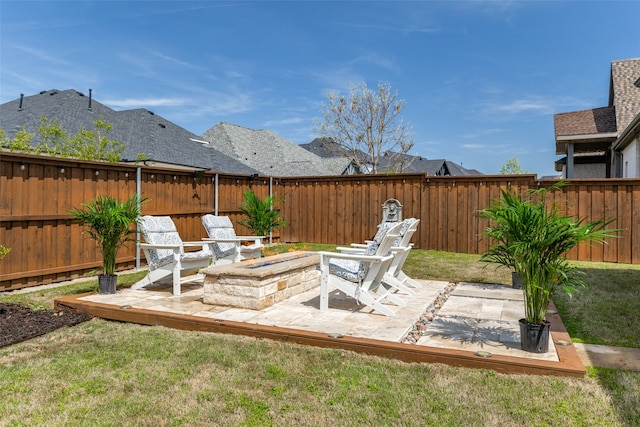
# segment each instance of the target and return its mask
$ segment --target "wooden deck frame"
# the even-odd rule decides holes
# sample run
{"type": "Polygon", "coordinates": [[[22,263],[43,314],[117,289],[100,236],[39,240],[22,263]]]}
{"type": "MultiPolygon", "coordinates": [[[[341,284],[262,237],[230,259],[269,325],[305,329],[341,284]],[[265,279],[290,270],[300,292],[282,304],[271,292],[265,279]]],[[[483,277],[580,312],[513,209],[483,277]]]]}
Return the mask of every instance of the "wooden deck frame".
{"type": "MultiPolygon", "coordinates": [[[[79,299],[87,294],[55,298],[55,308],[60,309],[65,308],[87,313],[97,318],[148,325],[163,326],[176,329],[231,334],[270,339],[325,348],[342,349],[372,355],[395,359],[411,363],[441,363],[457,367],[488,369],[507,374],[552,375],[558,376],[583,377],[586,372],[584,366],[573,344],[556,346],[559,362],[505,356],[496,354],[489,357],[480,357],[469,351],[422,346],[346,336],[337,338],[330,336],[330,331],[326,333],[311,332],[295,329],[253,324],[166,312],[85,301],[79,299]]],[[[551,339],[556,343],[564,341],[572,342],[558,314],[548,314],[547,319],[551,324],[551,339]]],[[[552,302],[549,309],[556,309],[552,302]]]]}

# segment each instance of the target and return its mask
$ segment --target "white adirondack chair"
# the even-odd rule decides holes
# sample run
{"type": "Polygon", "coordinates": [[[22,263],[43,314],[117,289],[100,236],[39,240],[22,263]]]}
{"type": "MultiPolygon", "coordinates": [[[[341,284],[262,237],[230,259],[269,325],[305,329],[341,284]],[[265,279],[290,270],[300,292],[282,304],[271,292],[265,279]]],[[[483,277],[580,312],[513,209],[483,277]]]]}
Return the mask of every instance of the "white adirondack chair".
{"type": "Polygon", "coordinates": [[[211,242],[216,257],[215,264],[220,265],[238,262],[244,259],[261,258],[261,250],[264,246],[262,242],[263,236],[237,236],[233,227],[231,220],[226,216],[217,216],[210,214],[202,216],[202,221],[209,237],[204,239],[211,242]],[[248,245],[243,245],[242,241],[249,241],[254,243],[248,245]]]}
{"type": "Polygon", "coordinates": [[[392,293],[382,284],[382,280],[394,257],[391,248],[394,240],[398,237],[402,223],[398,223],[386,230],[379,245],[371,244],[366,253],[352,254],[333,252],[320,252],[321,287],[320,294],[320,310],[328,310],[330,287],[336,288],[343,293],[355,299],[360,303],[368,306],[388,316],[394,317],[395,313],[386,305],[381,302],[387,300],[398,306],[406,306],[405,302],[396,295],[392,293]]]}
{"type": "Polygon", "coordinates": [[[385,275],[384,282],[399,289],[410,290],[408,287],[420,289],[423,286],[416,280],[406,275],[402,270],[406,260],[413,245],[410,241],[418,227],[420,219],[410,218],[404,221],[406,228],[404,232],[401,230],[401,238],[399,242],[395,241],[392,250],[395,254],[394,259],[385,275]]]}
{"type": "Polygon", "coordinates": [[[173,295],[179,296],[181,291],[181,278],[184,274],[193,272],[210,265],[214,256],[210,242],[205,241],[195,242],[183,242],[180,237],[173,221],[169,216],[142,216],[140,223],[140,229],[146,242],[139,245],[143,249],[149,268],[147,276],[133,285],[131,289],[138,289],[154,283],[165,283],[171,281],[173,285],[173,295]],[[200,251],[185,252],[183,248],[193,246],[202,247],[200,251]]]}
{"type": "MultiPolygon", "coordinates": [[[[420,220],[415,218],[409,218],[402,221],[402,226],[400,230],[400,234],[395,240],[391,249],[394,254],[394,258],[383,277],[383,281],[386,285],[390,286],[410,295],[416,295],[412,288],[422,288],[421,284],[408,276],[402,271],[404,264],[412,247],[411,239],[419,224],[420,220]]],[[[351,244],[351,247],[346,248],[344,247],[338,248],[341,252],[354,254],[361,253],[365,253],[369,245],[380,242],[381,237],[387,229],[397,223],[386,222],[379,225],[379,229],[372,241],[369,241],[365,244],[351,244]]]]}

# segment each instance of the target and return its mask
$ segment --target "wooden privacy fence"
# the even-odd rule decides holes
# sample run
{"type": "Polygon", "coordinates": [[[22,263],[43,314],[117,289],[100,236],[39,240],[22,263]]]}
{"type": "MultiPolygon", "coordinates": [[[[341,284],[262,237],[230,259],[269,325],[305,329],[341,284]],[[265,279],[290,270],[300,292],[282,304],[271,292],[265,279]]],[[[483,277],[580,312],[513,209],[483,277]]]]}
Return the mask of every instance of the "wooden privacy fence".
{"type": "MultiPolygon", "coordinates": [[[[403,216],[421,218],[421,224],[413,239],[416,248],[468,253],[483,253],[490,243],[480,235],[488,224],[476,214],[500,196],[500,189],[511,189],[522,194],[541,185],[548,186],[556,181],[537,181],[535,175],[453,177],[432,177],[420,174],[277,178],[195,172],[191,170],[149,167],[143,164],[135,165],[80,161],[3,152],[0,161],[0,244],[12,250],[0,263],[0,290],[28,287],[87,275],[100,268],[101,257],[95,242],[82,234],[82,229],[72,221],[67,211],[101,195],[111,195],[120,199],[126,199],[139,190],[149,201],[142,206],[143,215],[169,215],[174,219],[183,240],[199,240],[206,235],[201,222],[201,215],[217,212],[231,217],[239,235],[249,232],[236,224],[241,217],[239,209],[245,189],[250,188],[261,198],[271,194],[284,201],[278,204],[289,225],[274,231],[275,241],[346,244],[371,238],[382,218],[382,204],[389,198],[398,199],[403,205],[403,216]]],[[[597,180],[575,180],[553,196],[568,214],[591,219],[618,218],[610,227],[623,229],[620,239],[612,240],[609,245],[581,246],[570,254],[573,259],[627,263],[640,263],[640,179],[597,180]]],[[[120,269],[135,267],[137,251],[133,243],[119,252],[118,265],[120,269]]]]}

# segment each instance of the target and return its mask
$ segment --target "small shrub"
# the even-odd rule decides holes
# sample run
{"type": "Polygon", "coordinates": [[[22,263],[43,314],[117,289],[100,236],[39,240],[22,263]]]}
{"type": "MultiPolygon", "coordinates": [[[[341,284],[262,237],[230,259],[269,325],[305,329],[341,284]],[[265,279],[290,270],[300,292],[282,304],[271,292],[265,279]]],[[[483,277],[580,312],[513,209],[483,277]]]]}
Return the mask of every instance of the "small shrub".
{"type": "Polygon", "coordinates": [[[244,199],[239,210],[248,218],[239,221],[239,224],[244,226],[251,230],[256,236],[266,236],[276,227],[286,226],[288,222],[281,219],[280,214],[280,210],[273,205],[282,201],[272,196],[268,196],[263,200],[257,197],[250,188],[243,193],[244,199]]]}

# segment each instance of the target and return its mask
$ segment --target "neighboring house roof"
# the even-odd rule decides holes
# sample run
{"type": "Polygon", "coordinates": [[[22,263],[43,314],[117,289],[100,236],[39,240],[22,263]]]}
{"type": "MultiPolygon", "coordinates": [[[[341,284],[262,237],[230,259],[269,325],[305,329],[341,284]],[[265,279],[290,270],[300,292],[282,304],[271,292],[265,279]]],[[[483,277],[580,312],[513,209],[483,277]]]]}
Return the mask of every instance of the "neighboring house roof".
{"type": "Polygon", "coordinates": [[[357,166],[354,164],[346,154],[341,146],[328,137],[315,138],[311,143],[301,144],[298,146],[320,157],[327,165],[335,164],[334,168],[342,174],[347,174],[351,175],[359,173],[357,166]]]}
{"type": "Polygon", "coordinates": [[[342,175],[347,173],[351,165],[351,161],[349,159],[341,157],[325,158],[321,157],[321,162],[326,169],[331,172],[332,175],[342,175]]]}
{"type": "Polygon", "coordinates": [[[323,137],[314,139],[312,142],[305,144],[300,144],[300,148],[301,147],[310,152],[320,157],[327,158],[346,157],[346,156],[342,147],[330,138],[323,137]]]}
{"type": "Polygon", "coordinates": [[[200,136],[200,139],[207,141],[210,147],[220,151],[268,176],[310,176],[339,175],[343,173],[349,162],[323,159],[269,130],[255,130],[228,123],[221,122],[208,130],[200,136]]]}
{"type": "Polygon", "coordinates": [[[616,133],[616,122],[615,107],[611,106],[573,112],[556,114],[554,118],[555,132],[556,136],[585,135],[592,135],[606,133],[616,133]]]}
{"type": "Polygon", "coordinates": [[[404,172],[411,173],[426,173],[432,176],[442,176],[451,175],[445,159],[429,159],[419,156],[414,156],[404,155],[404,159],[407,165],[404,170],[404,172]]]}
{"type": "Polygon", "coordinates": [[[611,65],[611,81],[609,105],[614,105],[616,108],[616,119],[618,132],[622,133],[640,112],[640,58],[625,60],[613,61],[611,65]]]}
{"type": "Polygon", "coordinates": [[[556,154],[563,154],[567,152],[567,143],[576,143],[580,144],[576,151],[589,151],[605,149],[617,136],[616,118],[614,106],[598,108],[558,114],[554,115],[554,123],[556,138],[556,154]]]}
{"type": "Polygon", "coordinates": [[[574,143],[574,153],[600,151],[610,149],[615,140],[615,146],[622,145],[617,140],[634,121],[640,113],[640,59],[627,59],[629,60],[612,61],[611,68],[609,99],[608,106],[579,111],[555,114],[554,119],[556,146],[556,154],[567,154],[567,144],[574,143]]]}
{"type": "Polygon", "coordinates": [[[612,73],[611,77],[612,95],[610,102],[616,104],[618,130],[618,138],[613,145],[613,150],[622,150],[634,140],[640,133],[640,58],[635,60],[619,61],[612,62],[612,73]]]}
{"type": "Polygon", "coordinates": [[[460,176],[479,175],[483,175],[483,173],[475,169],[467,169],[455,163],[450,161],[446,161],[447,166],[449,170],[449,174],[453,176],[460,176]]]}
{"type": "Polygon", "coordinates": [[[84,128],[88,130],[96,129],[93,122],[101,117],[113,126],[107,137],[112,140],[117,140],[127,145],[122,156],[124,161],[135,161],[139,153],[144,154],[150,161],[212,170],[217,172],[241,174],[253,174],[257,171],[233,159],[218,151],[203,147],[197,140],[198,136],[181,127],[146,109],[116,111],[75,90],[58,91],[54,89],[5,103],[0,106],[0,126],[11,139],[24,124],[27,131],[36,134],[32,143],[36,144],[41,140],[36,130],[41,124],[40,118],[45,115],[50,122],[57,121],[68,134],[72,135],[84,128]]]}
{"type": "Polygon", "coordinates": [[[414,156],[412,161],[406,171],[407,172],[422,172],[434,176],[456,176],[479,175],[483,175],[482,173],[474,169],[467,169],[456,163],[443,159],[433,159],[429,160],[420,156],[414,156]]]}
{"type": "MultiPolygon", "coordinates": [[[[403,173],[426,173],[432,176],[459,175],[482,175],[482,173],[476,170],[466,169],[456,163],[442,159],[429,160],[424,157],[398,153],[394,153],[394,160],[397,165],[399,161],[404,164],[403,173]]],[[[329,138],[324,137],[314,139],[311,143],[305,144],[301,144],[300,146],[313,153],[325,158],[338,157],[345,157],[344,150],[340,145],[329,138]]],[[[380,170],[384,171],[395,167],[386,155],[380,158],[380,170]]],[[[365,153],[361,153],[362,158],[366,157],[365,153]]]]}

